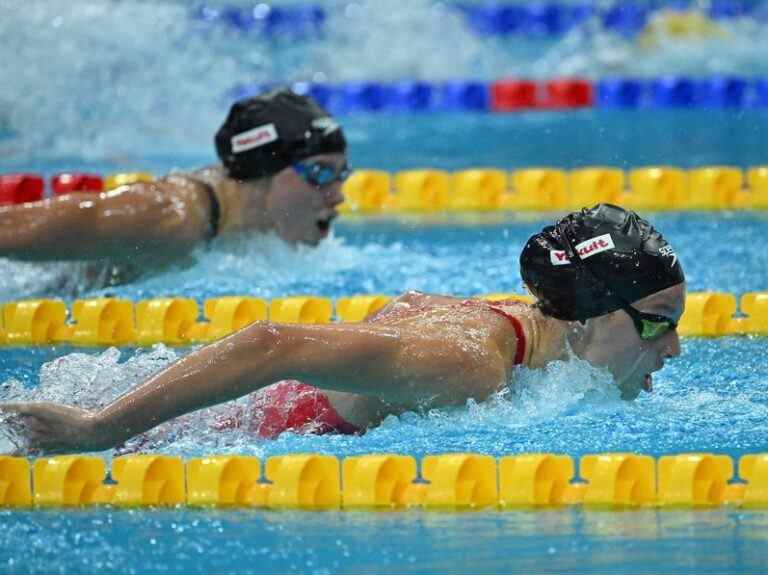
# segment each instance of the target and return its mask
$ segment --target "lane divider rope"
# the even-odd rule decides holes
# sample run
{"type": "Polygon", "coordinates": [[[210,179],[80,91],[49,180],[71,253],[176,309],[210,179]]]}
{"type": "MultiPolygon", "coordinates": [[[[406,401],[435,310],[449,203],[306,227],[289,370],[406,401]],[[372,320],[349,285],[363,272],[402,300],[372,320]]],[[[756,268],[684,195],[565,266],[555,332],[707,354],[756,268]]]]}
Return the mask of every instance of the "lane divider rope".
{"type": "MultiPolygon", "coordinates": [[[[367,80],[335,83],[317,82],[295,82],[288,85],[296,93],[310,96],[332,114],[381,113],[485,112],[500,113],[563,110],[597,109],[648,110],[683,109],[762,109],[768,106],[768,77],[741,77],[729,75],[702,77],[668,76],[646,79],[607,76],[596,80],[577,77],[566,77],[537,80],[522,78],[503,78],[488,82],[473,80],[454,80],[439,82],[428,82],[421,80],[402,80],[390,82],[367,80]]],[[[222,100],[228,103],[247,98],[286,85],[262,82],[237,83],[224,93],[222,100]]]]}
{"type": "MultiPolygon", "coordinates": [[[[267,320],[278,323],[324,324],[334,321],[358,323],[390,302],[391,295],[367,294],[333,299],[310,295],[290,296],[269,301],[249,296],[231,296],[207,299],[202,306],[204,321],[199,321],[200,307],[194,298],[164,297],[133,302],[127,299],[107,298],[75,300],[69,310],[63,300],[41,299],[10,302],[0,305],[0,346],[69,344],[83,346],[116,346],[165,344],[186,345],[215,341],[237,331],[254,322],[267,320]]],[[[736,296],[730,293],[710,292],[692,292],[687,294],[685,311],[678,326],[679,335],[712,337],[747,335],[768,335],[768,291],[746,293],[741,296],[738,314],[736,296]]],[[[490,300],[514,299],[534,303],[531,296],[498,293],[478,296],[490,300]]]]}
{"type": "MultiPolygon", "coordinates": [[[[671,2],[645,6],[638,2],[586,3],[571,4],[555,2],[541,3],[537,2],[525,3],[497,2],[481,4],[459,2],[447,4],[463,17],[468,28],[479,36],[512,36],[536,39],[561,36],[578,27],[587,32],[599,30],[632,37],[641,32],[648,33],[661,30],[671,37],[695,37],[716,36],[722,33],[716,21],[752,15],[755,5],[737,0],[711,0],[705,10],[683,9],[680,3],[671,2]],[[585,24],[599,23],[599,28],[585,24]]],[[[191,20],[206,26],[220,26],[245,34],[258,34],[270,38],[287,36],[294,40],[303,39],[321,39],[328,20],[340,16],[343,12],[329,11],[319,5],[299,4],[288,6],[272,6],[263,3],[256,6],[242,6],[214,2],[193,8],[190,13],[191,20]]],[[[356,25],[354,20],[348,24],[356,25]]]]}
{"type": "MultiPolygon", "coordinates": [[[[625,170],[605,165],[566,170],[547,167],[520,169],[509,172],[502,169],[470,169],[453,172],[434,169],[407,170],[393,173],[377,170],[356,169],[343,187],[346,200],[340,210],[348,214],[381,214],[502,211],[565,211],[607,202],[642,211],[667,211],[768,209],[768,165],[750,167],[746,171],[734,166],[708,166],[686,170],[670,166],[652,166],[625,170]]],[[[49,188],[54,196],[74,192],[98,192],[129,184],[153,181],[154,177],[146,172],[117,173],[104,178],[95,174],[71,172],[52,175],[49,188]]],[[[46,188],[43,176],[29,173],[0,174],[0,204],[15,204],[41,200],[45,197],[46,188]]]]}
{"type": "Polygon", "coordinates": [[[768,507],[768,453],[745,455],[738,460],[739,479],[734,479],[735,463],[729,456],[710,453],[691,453],[654,457],[630,453],[610,453],[583,455],[579,462],[580,479],[575,477],[575,462],[570,456],[547,453],[512,455],[496,458],[478,453],[454,453],[424,456],[418,464],[413,456],[393,454],[370,454],[339,459],[334,456],[310,453],[268,457],[264,466],[256,456],[221,455],[188,459],[170,455],[144,454],[114,457],[107,483],[106,462],[98,456],[69,455],[36,459],[33,463],[24,458],[0,456],[0,507],[75,507],[97,505],[121,507],[167,506],[247,507],[281,509],[399,509],[416,508],[441,510],[534,508],[570,505],[607,509],[666,508],[768,507]]]}

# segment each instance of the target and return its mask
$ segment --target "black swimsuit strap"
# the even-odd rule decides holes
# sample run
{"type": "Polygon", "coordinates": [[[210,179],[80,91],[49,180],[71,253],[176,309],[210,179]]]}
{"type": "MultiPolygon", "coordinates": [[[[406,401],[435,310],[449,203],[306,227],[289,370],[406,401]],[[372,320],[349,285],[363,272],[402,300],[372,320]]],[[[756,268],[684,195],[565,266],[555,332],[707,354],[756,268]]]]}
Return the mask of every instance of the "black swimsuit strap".
{"type": "Polygon", "coordinates": [[[209,198],[210,204],[210,212],[209,221],[211,232],[211,238],[218,235],[220,225],[221,211],[220,203],[212,185],[202,180],[196,179],[194,180],[199,183],[206,192],[209,198]]]}

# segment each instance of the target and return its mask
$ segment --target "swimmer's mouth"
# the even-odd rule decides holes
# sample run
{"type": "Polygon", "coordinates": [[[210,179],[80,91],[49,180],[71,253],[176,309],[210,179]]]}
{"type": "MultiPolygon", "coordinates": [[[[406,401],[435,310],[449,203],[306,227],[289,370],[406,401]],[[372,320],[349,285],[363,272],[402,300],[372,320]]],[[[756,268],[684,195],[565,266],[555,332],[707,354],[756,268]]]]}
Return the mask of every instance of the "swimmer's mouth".
{"type": "Polygon", "coordinates": [[[647,393],[651,393],[653,389],[652,376],[651,374],[646,374],[644,378],[643,384],[643,388],[647,393]]]}
{"type": "Polygon", "coordinates": [[[336,217],[336,213],[329,216],[329,217],[317,220],[316,224],[320,233],[324,236],[328,234],[330,230],[332,222],[336,217]]]}

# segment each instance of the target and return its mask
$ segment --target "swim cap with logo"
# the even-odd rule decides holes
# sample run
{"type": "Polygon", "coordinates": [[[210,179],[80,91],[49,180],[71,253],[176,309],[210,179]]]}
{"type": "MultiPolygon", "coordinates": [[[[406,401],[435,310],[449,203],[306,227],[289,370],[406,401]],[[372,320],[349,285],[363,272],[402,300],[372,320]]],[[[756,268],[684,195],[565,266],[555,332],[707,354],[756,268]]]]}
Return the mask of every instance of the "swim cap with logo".
{"type": "Polygon", "coordinates": [[[595,207],[568,214],[553,226],[548,226],[529,239],[520,256],[521,274],[524,282],[538,300],[538,304],[545,314],[562,320],[581,321],[609,313],[635,301],[684,281],[683,270],[673,249],[658,231],[648,222],[632,211],[608,204],[600,204],[595,207]]]}
{"type": "Polygon", "coordinates": [[[272,175],[296,162],[311,156],[326,153],[343,153],[346,148],[346,142],[341,128],[325,110],[309,97],[298,95],[286,88],[267,92],[233,104],[225,121],[216,134],[215,141],[217,152],[230,177],[243,180],[260,178],[272,175]]]}

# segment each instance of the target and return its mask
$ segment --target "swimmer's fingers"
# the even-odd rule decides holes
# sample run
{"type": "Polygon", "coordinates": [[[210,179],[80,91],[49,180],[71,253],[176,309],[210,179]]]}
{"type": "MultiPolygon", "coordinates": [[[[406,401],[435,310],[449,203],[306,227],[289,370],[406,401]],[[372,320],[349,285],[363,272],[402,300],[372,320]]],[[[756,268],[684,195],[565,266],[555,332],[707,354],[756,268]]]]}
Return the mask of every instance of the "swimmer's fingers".
{"type": "Polygon", "coordinates": [[[93,442],[90,424],[91,414],[81,409],[49,403],[0,404],[0,417],[6,426],[25,443],[28,451],[51,453],[78,451],[90,448],[93,442]]]}

